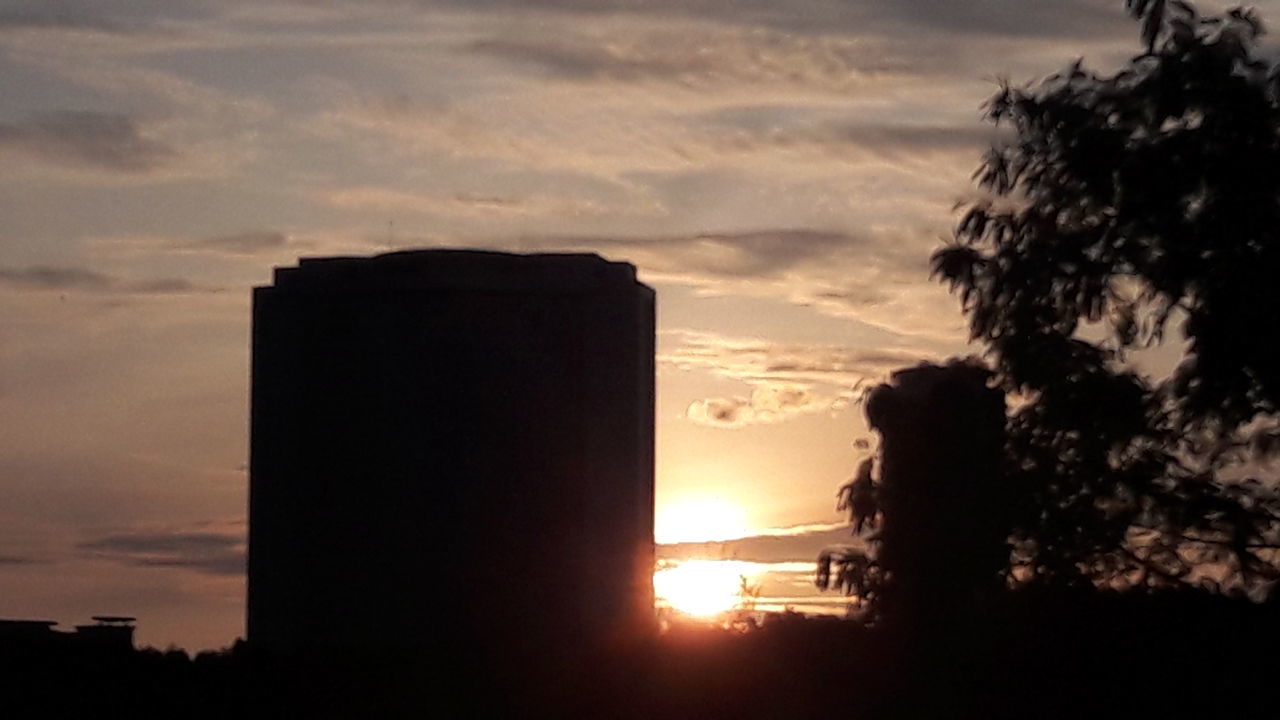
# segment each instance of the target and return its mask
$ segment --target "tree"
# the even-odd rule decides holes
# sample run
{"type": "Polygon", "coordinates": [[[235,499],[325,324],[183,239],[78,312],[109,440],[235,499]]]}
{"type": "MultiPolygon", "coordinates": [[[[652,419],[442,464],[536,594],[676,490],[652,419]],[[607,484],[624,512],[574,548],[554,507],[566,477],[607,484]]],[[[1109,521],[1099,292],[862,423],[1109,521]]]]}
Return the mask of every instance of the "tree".
{"type": "MultiPolygon", "coordinates": [[[[985,195],[965,206],[952,243],[933,254],[934,273],[959,295],[974,340],[983,343],[997,382],[1016,407],[1007,420],[999,509],[1009,520],[1010,559],[1000,573],[1008,584],[1158,588],[1190,585],[1265,596],[1280,575],[1280,501],[1274,487],[1253,477],[1280,449],[1280,350],[1273,337],[1280,312],[1280,66],[1264,59],[1257,48],[1264,28],[1251,10],[1201,18],[1190,4],[1176,0],[1126,0],[1129,13],[1140,22],[1144,51],[1112,75],[1087,70],[1081,61],[1033,86],[1003,85],[986,106],[989,121],[1011,129],[1011,138],[992,147],[975,176],[985,195]],[[1144,377],[1131,364],[1134,352],[1159,345],[1176,333],[1182,335],[1182,363],[1165,378],[1144,377]]],[[[876,560],[888,551],[882,537],[872,536],[872,553],[841,548],[820,558],[819,585],[838,584],[852,593],[873,595],[892,585],[892,572],[876,560]]],[[[885,490],[867,463],[841,495],[859,533],[887,515],[876,498],[885,490]]]]}
{"type": "Polygon", "coordinates": [[[1263,59],[1257,47],[1264,28],[1251,10],[1201,18],[1188,2],[1127,0],[1129,12],[1141,21],[1145,50],[1116,74],[1102,75],[1076,64],[1033,87],[1002,86],[986,107],[992,123],[1011,126],[1014,138],[991,149],[976,177],[987,196],[968,205],[951,244],[933,255],[935,273],[960,294],[973,339],[982,342],[1004,388],[1024,402],[1008,421],[1008,473],[1022,497],[1009,576],[1016,581],[1127,585],[1216,584],[1261,595],[1279,578],[1280,506],[1274,488],[1249,476],[1280,449],[1280,352],[1273,336],[1280,311],[1280,67],[1263,59]],[[1143,377],[1127,363],[1133,351],[1158,345],[1174,330],[1184,341],[1182,364],[1163,380],[1143,377]]]}

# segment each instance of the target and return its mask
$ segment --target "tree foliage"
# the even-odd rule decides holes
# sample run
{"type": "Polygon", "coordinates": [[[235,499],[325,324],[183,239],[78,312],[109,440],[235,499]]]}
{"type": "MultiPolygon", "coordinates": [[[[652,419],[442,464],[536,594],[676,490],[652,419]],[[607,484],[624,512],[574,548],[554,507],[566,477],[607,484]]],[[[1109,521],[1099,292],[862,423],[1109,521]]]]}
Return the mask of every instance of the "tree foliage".
{"type": "Polygon", "coordinates": [[[1280,68],[1259,52],[1262,25],[1250,10],[1202,18],[1190,4],[1173,0],[1127,0],[1128,10],[1140,23],[1144,51],[1114,74],[1100,74],[1077,63],[1033,86],[1003,85],[986,106],[989,121],[1011,128],[1011,139],[992,148],[975,176],[985,195],[967,206],[951,244],[934,254],[934,272],[959,295],[974,339],[984,344],[1001,383],[1021,404],[1008,420],[1007,471],[1019,497],[1009,578],[1015,582],[1160,586],[1189,583],[1226,586],[1262,595],[1279,576],[1280,506],[1274,488],[1252,477],[1280,447],[1280,357],[1274,337],[1280,309],[1280,68]],[[1167,377],[1151,379],[1133,370],[1131,353],[1160,344],[1180,334],[1183,361],[1167,377]]]}
{"type": "MultiPolygon", "coordinates": [[[[1263,28],[1253,11],[1238,9],[1202,18],[1191,4],[1174,0],[1126,0],[1127,11],[1138,21],[1143,51],[1114,73],[1093,72],[1080,61],[1032,86],[1002,85],[986,106],[988,120],[1010,131],[986,156],[975,176],[983,194],[965,206],[952,243],[933,254],[933,272],[959,295],[974,340],[984,345],[996,381],[1014,401],[1005,425],[1003,466],[983,511],[1007,523],[1011,557],[1001,573],[1008,585],[1133,588],[1200,587],[1265,596],[1280,578],[1280,499],[1274,483],[1257,479],[1280,450],[1280,345],[1274,338],[1280,313],[1280,66],[1259,51],[1263,28]],[[1134,354],[1167,343],[1182,359],[1174,370],[1147,377],[1135,370],[1134,354]]],[[[873,601],[893,600],[894,570],[881,560],[928,548],[888,548],[884,529],[891,507],[883,457],[866,461],[839,496],[865,546],[832,548],[819,558],[818,582],[873,601]]]]}

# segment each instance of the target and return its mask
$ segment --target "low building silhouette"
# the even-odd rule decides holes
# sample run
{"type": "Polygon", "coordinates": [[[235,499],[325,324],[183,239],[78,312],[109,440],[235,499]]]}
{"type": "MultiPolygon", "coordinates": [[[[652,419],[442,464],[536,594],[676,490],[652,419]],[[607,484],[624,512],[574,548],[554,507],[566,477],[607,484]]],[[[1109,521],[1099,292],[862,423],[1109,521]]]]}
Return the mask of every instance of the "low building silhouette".
{"type": "Polygon", "coordinates": [[[83,655],[118,657],[134,651],[135,618],[120,616],[93,616],[94,624],[78,625],[71,632],[54,629],[59,623],[49,620],[13,619],[0,619],[0,657],[41,657],[83,655]]]}
{"type": "Polygon", "coordinates": [[[252,648],[267,653],[430,651],[485,663],[495,655],[539,654],[570,645],[592,646],[652,628],[654,333],[654,293],[636,280],[634,267],[589,255],[527,255],[432,249],[366,257],[301,259],[297,267],[277,268],[272,285],[254,290],[247,635],[252,648]]]}
{"type": "Polygon", "coordinates": [[[58,622],[47,620],[21,619],[0,619],[0,647],[10,651],[16,651],[51,647],[56,643],[61,642],[65,633],[54,630],[58,622]]]}
{"type": "Polygon", "coordinates": [[[134,649],[135,618],[123,616],[93,616],[94,624],[75,626],[76,635],[83,646],[104,652],[128,652],[134,649]]]}

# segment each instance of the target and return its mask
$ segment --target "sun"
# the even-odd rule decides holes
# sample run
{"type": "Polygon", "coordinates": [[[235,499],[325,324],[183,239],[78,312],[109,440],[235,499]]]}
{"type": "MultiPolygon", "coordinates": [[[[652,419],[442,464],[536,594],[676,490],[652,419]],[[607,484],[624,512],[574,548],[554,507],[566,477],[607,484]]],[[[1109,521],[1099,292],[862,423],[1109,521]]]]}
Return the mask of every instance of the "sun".
{"type": "MultiPolygon", "coordinates": [[[[659,603],[687,615],[702,617],[713,617],[733,609],[742,602],[743,578],[754,576],[751,564],[732,560],[689,559],[674,561],[655,572],[653,577],[655,596],[659,603]]],[[[749,536],[752,532],[742,506],[718,497],[685,498],[663,506],[657,514],[655,525],[655,540],[661,544],[690,543],[723,541],[749,536]]]]}
{"type": "Polygon", "coordinates": [[[752,575],[746,563],[720,560],[686,560],[676,565],[658,570],[653,577],[655,595],[659,602],[685,614],[700,617],[712,617],[731,610],[738,606],[743,600],[742,593],[743,578],[752,575]]]}
{"type": "Polygon", "coordinates": [[[663,507],[658,511],[655,523],[655,541],[660,544],[716,541],[740,538],[751,534],[745,512],[739,504],[713,497],[683,500],[663,507]]]}

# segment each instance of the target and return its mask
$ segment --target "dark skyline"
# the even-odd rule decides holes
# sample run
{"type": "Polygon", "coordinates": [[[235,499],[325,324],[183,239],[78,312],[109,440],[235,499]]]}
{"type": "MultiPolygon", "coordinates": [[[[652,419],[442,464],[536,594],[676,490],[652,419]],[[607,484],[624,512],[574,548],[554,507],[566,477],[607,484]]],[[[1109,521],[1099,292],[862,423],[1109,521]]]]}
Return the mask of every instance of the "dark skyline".
{"type": "MultiPolygon", "coordinates": [[[[870,0],[729,1],[327,2],[0,0],[0,155],[7,169],[0,188],[0,617],[53,617],[72,624],[102,612],[139,615],[139,639],[156,646],[221,647],[243,632],[250,289],[302,255],[369,254],[410,247],[481,247],[500,250],[593,252],[636,265],[642,281],[658,290],[657,531],[671,544],[748,536],[723,556],[785,564],[758,568],[768,596],[819,603],[803,570],[840,520],[831,493],[862,456],[850,440],[869,435],[849,388],[878,381],[893,368],[967,352],[963,317],[944,287],[928,281],[928,253],[951,231],[955,202],[971,195],[970,176],[990,135],[978,111],[999,76],[1031,81],[1082,55],[1095,67],[1116,66],[1133,52],[1133,27],[1117,0],[874,3],[870,0]],[[709,506],[715,522],[687,523],[709,506]]],[[[1280,17],[1280,1],[1257,3],[1264,18],[1280,17]]],[[[1138,358],[1147,368],[1167,369],[1168,357],[1138,358]]]]}

